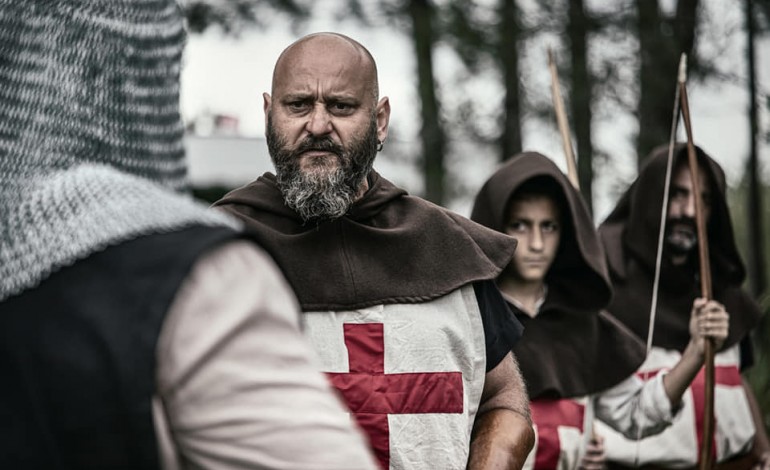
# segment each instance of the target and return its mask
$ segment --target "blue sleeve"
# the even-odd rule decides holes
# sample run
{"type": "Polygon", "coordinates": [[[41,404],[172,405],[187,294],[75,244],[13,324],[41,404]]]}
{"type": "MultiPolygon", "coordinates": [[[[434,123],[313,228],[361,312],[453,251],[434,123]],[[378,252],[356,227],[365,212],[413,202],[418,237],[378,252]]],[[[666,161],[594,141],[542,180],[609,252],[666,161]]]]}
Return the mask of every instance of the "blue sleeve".
{"type": "Polygon", "coordinates": [[[474,291],[479,307],[485,336],[486,350],[486,372],[494,369],[511,350],[523,333],[523,327],[510,310],[500,291],[492,280],[473,282],[474,291]]]}

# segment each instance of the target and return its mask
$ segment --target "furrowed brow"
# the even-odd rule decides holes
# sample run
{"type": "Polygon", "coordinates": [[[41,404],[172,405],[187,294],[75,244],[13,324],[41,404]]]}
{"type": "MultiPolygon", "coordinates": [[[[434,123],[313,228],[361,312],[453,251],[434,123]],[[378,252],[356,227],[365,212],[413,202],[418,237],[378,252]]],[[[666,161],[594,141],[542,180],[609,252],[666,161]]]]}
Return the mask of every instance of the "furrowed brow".
{"type": "Polygon", "coordinates": [[[307,93],[286,93],[281,99],[282,102],[300,101],[304,101],[310,99],[311,95],[307,93]]]}
{"type": "Polygon", "coordinates": [[[332,94],[324,95],[324,99],[328,102],[332,103],[341,102],[349,103],[358,104],[360,100],[354,95],[351,94],[336,93],[332,94]]]}

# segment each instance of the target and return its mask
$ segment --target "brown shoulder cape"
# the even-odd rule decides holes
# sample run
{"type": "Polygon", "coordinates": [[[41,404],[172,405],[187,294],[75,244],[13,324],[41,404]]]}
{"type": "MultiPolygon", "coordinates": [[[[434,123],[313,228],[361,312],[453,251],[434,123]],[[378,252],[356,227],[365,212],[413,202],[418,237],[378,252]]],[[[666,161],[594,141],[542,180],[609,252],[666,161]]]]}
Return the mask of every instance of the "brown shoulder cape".
{"type": "MultiPolygon", "coordinates": [[[[651,153],[637,179],[620,199],[616,207],[598,229],[607,253],[615,295],[608,309],[641,338],[647,338],[661,209],[664,189],[668,147],[660,146],[651,153]]],[[[740,288],[746,273],[736,247],[726,200],[726,185],[724,173],[717,163],[700,148],[696,148],[698,160],[708,174],[711,186],[711,217],[707,226],[714,298],[723,304],[730,315],[730,331],[722,349],[729,348],[741,340],[758,322],[760,315],[759,305],[740,288]]],[[[672,266],[664,251],[653,344],[666,349],[684,350],[689,340],[689,316],[694,299],[700,296],[697,260],[685,266],[672,266]]],[[[686,145],[677,144],[674,164],[687,157],[686,145]]]]}
{"type": "Polygon", "coordinates": [[[610,301],[611,289],[603,253],[589,213],[580,195],[551,160],[539,153],[527,152],[513,157],[491,176],[477,195],[471,217],[475,221],[501,232],[505,229],[507,209],[512,195],[525,182],[537,177],[551,178],[561,190],[562,207],[567,209],[564,215],[561,243],[555,260],[547,276],[548,293],[538,315],[533,319],[520,312],[516,316],[525,327],[525,333],[514,348],[531,398],[553,398],[582,396],[609,388],[631,375],[642,363],[645,353],[642,341],[608,313],[600,310],[610,301]]]}
{"type": "Polygon", "coordinates": [[[272,255],[294,289],[303,311],[355,309],[379,304],[418,303],[438,298],[474,281],[494,279],[509,262],[517,242],[511,237],[501,235],[452,212],[417,197],[412,197],[373,171],[369,175],[369,190],[351,208],[345,216],[333,220],[305,223],[295,212],[286,206],[273,174],[267,173],[248,185],[228,194],[214,205],[244,220],[247,230],[255,235],[264,248],[272,255]]]}

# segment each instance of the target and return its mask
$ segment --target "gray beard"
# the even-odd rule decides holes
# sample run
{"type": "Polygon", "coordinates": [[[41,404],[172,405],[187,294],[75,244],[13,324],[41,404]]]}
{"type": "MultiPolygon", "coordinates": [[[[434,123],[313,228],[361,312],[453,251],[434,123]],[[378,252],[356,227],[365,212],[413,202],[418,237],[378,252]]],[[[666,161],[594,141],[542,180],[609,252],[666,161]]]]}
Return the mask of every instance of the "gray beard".
{"type": "Polygon", "coordinates": [[[677,256],[689,255],[697,245],[697,226],[695,221],[689,218],[682,218],[667,221],[667,231],[665,239],[667,249],[672,255],[677,256]],[[676,224],[690,226],[690,231],[684,231],[680,230],[676,231],[672,228],[676,224]]]}
{"type": "Polygon", "coordinates": [[[377,149],[376,120],[372,119],[371,124],[362,138],[354,140],[348,149],[337,144],[329,138],[308,137],[293,150],[287,148],[286,139],[278,134],[272,124],[271,116],[268,116],[267,142],[270,155],[276,169],[277,184],[287,206],[296,212],[305,222],[313,220],[335,219],[345,215],[356,199],[362,184],[372,168],[377,149]],[[299,154],[310,149],[332,152],[338,160],[336,168],[332,170],[325,168],[326,162],[313,163],[313,171],[301,171],[299,164],[299,154]]]}
{"type": "Polygon", "coordinates": [[[299,171],[287,177],[278,176],[278,186],[282,193],[287,206],[296,211],[305,222],[311,220],[334,219],[343,216],[354,202],[357,190],[346,183],[345,176],[339,168],[332,172],[306,173],[299,171]]]}

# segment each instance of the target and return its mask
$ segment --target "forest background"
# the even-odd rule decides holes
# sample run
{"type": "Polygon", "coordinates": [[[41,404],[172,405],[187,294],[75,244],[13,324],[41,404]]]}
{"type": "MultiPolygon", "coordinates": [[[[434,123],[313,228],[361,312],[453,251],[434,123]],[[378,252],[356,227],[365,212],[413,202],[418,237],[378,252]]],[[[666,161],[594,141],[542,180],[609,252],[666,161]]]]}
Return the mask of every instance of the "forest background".
{"type": "MultiPolygon", "coordinates": [[[[688,83],[695,140],[725,168],[729,185],[729,199],[737,240],[749,272],[746,285],[766,312],[754,335],[755,365],[745,374],[754,388],[764,414],[766,428],[770,426],[770,198],[768,187],[770,176],[770,0],[182,0],[191,33],[183,76],[182,111],[192,134],[201,115],[234,116],[240,124],[240,135],[255,136],[263,134],[262,91],[269,91],[272,66],[281,50],[296,38],[314,31],[335,31],[350,35],[369,48],[379,63],[381,93],[392,97],[391,137],[377,164],[388,164],[400,170],[385,177],[428,199],[467,216],[474,193],[500,162],[523,150],[540,150],[566,169],[562,144],[555,123],[545,50],[554,49],[578,164],[581,191],[597,223],[605,217],[653,147],[668,142],[680,54],[688,54],[688,83]]],[[[230,186],[194,187],[197,196],[213,201],[230,186]]]]}

